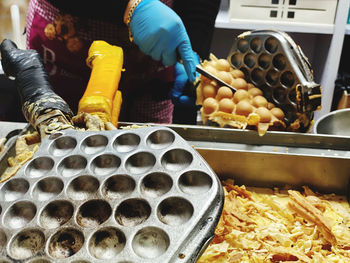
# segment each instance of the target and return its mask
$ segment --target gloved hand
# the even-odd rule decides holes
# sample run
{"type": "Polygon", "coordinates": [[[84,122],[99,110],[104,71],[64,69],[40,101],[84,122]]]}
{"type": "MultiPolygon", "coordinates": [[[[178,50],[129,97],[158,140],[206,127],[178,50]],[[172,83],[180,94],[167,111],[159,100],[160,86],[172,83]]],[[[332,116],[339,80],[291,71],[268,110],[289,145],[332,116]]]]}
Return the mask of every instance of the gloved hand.
{"type": "Polygon", "coordinates": [[[188,77],[192,83],[195,79],[195,69],[196,65],[190,41],[183,23],[180,17],[170,8],[158,0],[143,0],[137,6],[134,11],[129,25],[135,44],[146,54],[151,56],[154,60],[160,61],[167,66],[174,65],[180,57],[181,59],[188,77]]]}
{"type": "MultiPolygon", "coordinates": [[[[177,62],[174,67],[175,73],[175,79],[173,88],[170,90],[169,95],[175,105],[182,106],[195,106],[195,94],[194,90],[193,90],[193,94],[187,93],[186,95],[186,87],[190,87],[193,89],[193,81],[189,81],[189,79],[186,73],[184,65],[178,62],[177,62]]],[[[200,63],[199,57],[196,53],[192,53],[195,59],[196,65],[200,63]]],[[[199,75],[199,73],[196,73],[197,78],[199,75]]]]}

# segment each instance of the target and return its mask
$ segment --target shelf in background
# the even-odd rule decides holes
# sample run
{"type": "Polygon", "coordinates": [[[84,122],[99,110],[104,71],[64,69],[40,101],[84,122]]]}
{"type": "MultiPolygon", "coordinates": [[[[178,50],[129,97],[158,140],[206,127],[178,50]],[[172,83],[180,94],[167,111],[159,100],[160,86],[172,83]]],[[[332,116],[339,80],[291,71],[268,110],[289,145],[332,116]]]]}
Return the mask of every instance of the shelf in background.
{"type": "MultiPolygon", "coordinates": [[[[247,21],[242,19],[230,20],[228,10],[220,10],[217,16],[215,26],[217,28],[233,29],[252,30],[275,29],[287,32],[305,33],[324,34],[333,34],[334,30],[334,25],[330,24],[320,24],[302,23],[279,21],[267,21],[251,20],[247,21]]],[[[348,27],[349,33],[350,35],[350,27],[348,27]]]]}
{"type": "Polygon", "coordinates": [[[350,24],[347,24],[345,33],[346,35],[350,35],[350,24]]]}

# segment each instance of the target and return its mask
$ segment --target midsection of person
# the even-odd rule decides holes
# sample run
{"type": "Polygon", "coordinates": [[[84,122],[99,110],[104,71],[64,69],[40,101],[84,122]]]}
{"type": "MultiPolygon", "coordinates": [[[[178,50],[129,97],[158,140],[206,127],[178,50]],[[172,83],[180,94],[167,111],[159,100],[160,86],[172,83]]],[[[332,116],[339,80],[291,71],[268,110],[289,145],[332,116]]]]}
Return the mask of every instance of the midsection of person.
{"type": "MultiPolygon", "coordinates": [[[[137,46],[129,40],[129,30],[125,24],[101,19],[93,19],[72,15],[68,12],[60,10],[51,4],[49,0],[31,0],[28,11],[27,20],[27,48],[37,50],[41,55],[55,92],[65,99],[75,113],[79,102],[87,85],[92,70],[85,64],[89,48],[93,40],[103,40],[110,44],[120,46],[124,53],[124,69],[119,87],[123,95],[123,101],[120,121],[144,122],[171,123],[172,119],[173,105],[168,97],[168,93],[174,81],[174,72],[172,66],[166,67],[141,52],[137,46]]],[[[172,1],[162,1],[171,7],[172,1]]]]}

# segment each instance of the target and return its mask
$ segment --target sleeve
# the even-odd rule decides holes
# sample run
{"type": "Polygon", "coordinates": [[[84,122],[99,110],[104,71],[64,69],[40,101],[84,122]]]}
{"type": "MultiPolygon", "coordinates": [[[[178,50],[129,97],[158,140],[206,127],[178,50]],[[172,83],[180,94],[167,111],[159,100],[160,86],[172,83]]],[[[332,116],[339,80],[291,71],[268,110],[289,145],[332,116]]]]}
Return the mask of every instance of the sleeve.
{"type": "Polygon", "coordinates": [[[123,15],[127,5],[128,0],[101,0],[97,1],[93,0],[74,0],[74,2],[71,0],[46,0],[62,12],[65,13],[84,18],[96,19],[116,24],[123,24],[123,15]]]}
{"type": "Polygon", "coordinates": [[[193,50],[197,52],[201,59],[207,59],[209,55],[211,43],[214,31],[216,17],[218,13],[220,5],[220,0],[174,0],[174,10],[181,18],[185,26],[191,42],[193,50]]]}

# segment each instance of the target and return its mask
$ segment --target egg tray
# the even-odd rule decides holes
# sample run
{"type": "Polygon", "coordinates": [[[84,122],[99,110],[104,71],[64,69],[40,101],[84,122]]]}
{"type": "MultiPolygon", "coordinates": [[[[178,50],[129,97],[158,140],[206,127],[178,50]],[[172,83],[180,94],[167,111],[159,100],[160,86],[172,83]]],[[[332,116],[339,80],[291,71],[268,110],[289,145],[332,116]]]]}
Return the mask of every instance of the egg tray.
{"type": "Polygon", "coordinates": [[[284,32],[272,30],[258,30],[246,32],[238,36],[234,41],[227,59],[233,67],[239,69],[244,72],[246,81],[250,82],[263,91],[263,95],[267,100],[283,110],[285,114],[284,122],[286,123],[290,130],[305,132],[309,129],[313,116],[313,112],[319,109],[321,104],[321,89],[320,85],[314,82],[312,69],[307,58],[303,53],[300,46],[296,45],[290,36],[284,32]]]}
{"type": "Polygon", "coordinates": [[[72,129],[53,134],[43,140],[33,159],[20,168],[18,173],[0,186],[0,262],[106,262],[189,262],[194,262],[210,242],[222,211],[224,197],[222,187],[216,175],[201,156],[177,133],[166,127],[159,126],[134,129],[94,132],[79,132],[72,129]]]}

